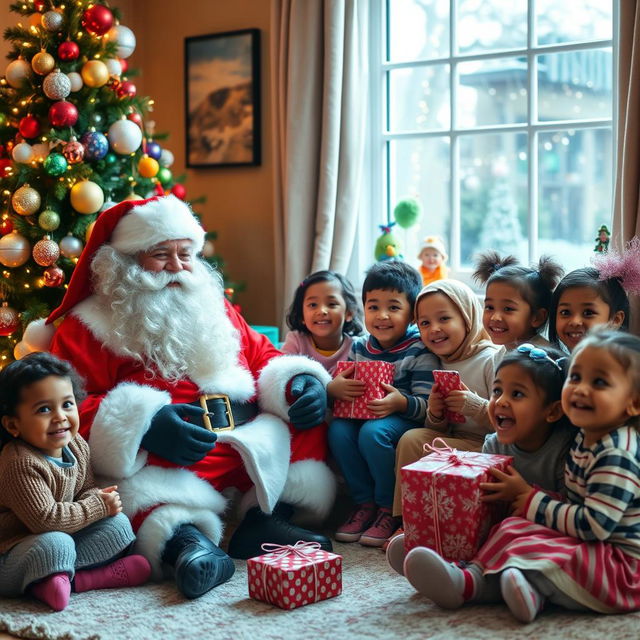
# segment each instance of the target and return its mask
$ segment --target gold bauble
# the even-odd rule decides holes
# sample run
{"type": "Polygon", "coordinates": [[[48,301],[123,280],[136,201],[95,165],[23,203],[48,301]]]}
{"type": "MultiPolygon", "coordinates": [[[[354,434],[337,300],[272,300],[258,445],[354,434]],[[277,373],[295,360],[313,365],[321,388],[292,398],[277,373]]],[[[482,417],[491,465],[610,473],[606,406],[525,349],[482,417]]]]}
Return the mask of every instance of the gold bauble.
{"type": "Polygon", "coordinates": [[[0,263],[5,266],[14,268],[23,265],[29,258],[31,254],[31,249],[29,241],[26,238],[15,231],[14,231],[0,238],[0,263]]]}
{"type": "Polygon", "coordinates": [[[51,55],[45,51],[41,51],[32,57],[31,66],[35,72],[40,75],[46,75],[54,69],[55,65],[55,60],[52,55],[51,55]]]}
{"type": "Polygon", "coordinates": [[[110,77],[108,68],[101,60],[90,60],[84,64],[81,70],[81,75],[84,82],[87,86],[94,88],[101,87],[107,83],[110,77]]]}
{"type": "Polygon", "coordinates": [[[140,160],[138,164],[138,171],[142,177],[147,178],[153,178],[158,173],[159,169],[159,163],[155,159],[148,156],[144,155],[140,160]]]}
{"type": "Polygon", "coordinates": [[[13,208],[19,215],[27,216],[36,213],[40,207],[41,203],[41,198],[38,192],[27,184],[25,184],[14,192],[11,200],[13,208]]]}
{"type": "Polygon", "coordinates": [[[93,214],[99,212],[104,202],[104,194],[99,185],[94,182],[86,180],[86,181],[77,182],[71,189],[70,194],[71,205],[78,213],[85,214],[93,214]]]}

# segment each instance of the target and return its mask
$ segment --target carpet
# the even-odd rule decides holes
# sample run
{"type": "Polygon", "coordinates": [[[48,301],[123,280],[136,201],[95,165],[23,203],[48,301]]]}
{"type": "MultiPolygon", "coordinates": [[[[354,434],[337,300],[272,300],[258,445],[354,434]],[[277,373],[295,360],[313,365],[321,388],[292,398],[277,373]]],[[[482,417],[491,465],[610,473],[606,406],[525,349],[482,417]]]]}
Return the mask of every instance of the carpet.
{"type": "Polygon", "coordinates": [[[560,638],[571,640],[611,639],[630,640],[640,638],[640,614],[612,616],[570,613],[559,610],[547,610],[531,625],[522,625],[513,619],[504,605],[470,606],[454,611],[441,610],[415,592],[406,580],[389,569],[381,551],[356,545],[336,544],[336,551],[344,557],[343,594],[335,598],[287,612],[248,598],[245,562],[236,561],[237,571],[232,580],[194,601],[183,600],[170,582],[149,585],[134,589],[97,591],[74,595],[66,611],[54,613],[31,599],[0,599],[0,630],[20,637],[53,640],[143,640],[157,638],[164,640],[188,638],[231,640],[299,640],[304,638],[405,639],[455,639],[485,640],[514,637],[531,639],[560,638]]]}

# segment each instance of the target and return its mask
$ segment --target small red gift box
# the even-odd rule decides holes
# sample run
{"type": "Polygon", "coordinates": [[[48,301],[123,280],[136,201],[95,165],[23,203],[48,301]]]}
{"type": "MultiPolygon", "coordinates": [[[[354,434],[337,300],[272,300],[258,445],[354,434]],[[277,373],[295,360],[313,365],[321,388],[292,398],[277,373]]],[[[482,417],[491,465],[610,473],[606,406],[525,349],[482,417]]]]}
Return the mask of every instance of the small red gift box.
{"type": "Polygon", "coordinates": [[[364,419],[375,419],[378,417],[367,409],[367,404],[376,399],[384,398],[389,393],[382,388],[381,383],[393,384],[395,369],[393,364],[379,361],[355,362],[339,361],[336,367],[334,376],[355,365],[353,379],[365,381],[366,387],[363,395],[353,400],[335,400],[333,408],[333,417],[364,419]]]}
{"type": "Polygon", "coordinates": [[[249,559],[247,565],[249,594],[252,598],[273,604],[283,609],[292,609],[340,595],[342,588],[342,556],[319,549],[320,544],[300,541],[293,545],[262,544],[262,548],[270,553],[249,559]]]}
{"type": "Polygon", "coordinates": [[[433,452],[414,463],[401,468],[402,507],[405,547],[407,551],[417,546],[431,547],[448,561],[467,561],[473,558],[486,538],[490,529],[504,514],[503,506],[498,503],[487,503],[479,501],[482,494],[479,483],[493,481],[494,477],[488,471],[493,467],[505,472],[514,459],[510,456],[459,451],[451,448],[440,438],[435,438],[433,445],[439,441],[440,446],[424,445],[426,449],[433,452]]]}

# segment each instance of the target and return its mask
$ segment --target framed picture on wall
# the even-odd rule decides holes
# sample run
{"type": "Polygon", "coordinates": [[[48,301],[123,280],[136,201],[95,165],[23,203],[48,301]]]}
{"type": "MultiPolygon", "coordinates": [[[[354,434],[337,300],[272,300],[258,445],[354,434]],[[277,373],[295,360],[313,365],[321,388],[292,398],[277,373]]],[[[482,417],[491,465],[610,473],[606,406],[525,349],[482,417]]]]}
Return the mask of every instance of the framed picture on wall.
{"type": "Polygon", "coordinates": [[[186,165],[191,168],[202,167],[256,166],[261,162],[260,98],[260,29],[242,30],[185,38],[185,63],[186,165]]]}

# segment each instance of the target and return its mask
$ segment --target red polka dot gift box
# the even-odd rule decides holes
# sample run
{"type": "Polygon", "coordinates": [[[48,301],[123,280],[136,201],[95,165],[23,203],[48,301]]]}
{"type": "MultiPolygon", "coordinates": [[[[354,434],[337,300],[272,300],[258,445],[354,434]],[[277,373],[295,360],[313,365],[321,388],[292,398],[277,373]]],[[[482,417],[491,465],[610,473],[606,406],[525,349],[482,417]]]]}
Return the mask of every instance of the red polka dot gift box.
{"type": "Polygon", "coordinates": [[[366,387],[363,395],[352,400],[335,400],[333,408],[333,416],[338,417],[368,420],[378,418],[367,409],[367,404],[376,399],[383,399],[389,393],[383,389],[382,383],[393,384],[395,369],[393,364],[380,361],[354,362],[339,361],[336,366],[334,376],[339,374],[351,367],[355,367],[352,378],[366,382],[366,387]]]}
{"type": "Polygon", "coordinates": [[[270,553],[249,559],[247,565],[249,597],[275,605],[283,609],[292,609],[337,596],[342,592],[342,556],[321,550],[318,543],[304,542],[300,541],[294,545],[263,544],[262,548],[270,553]]]}

